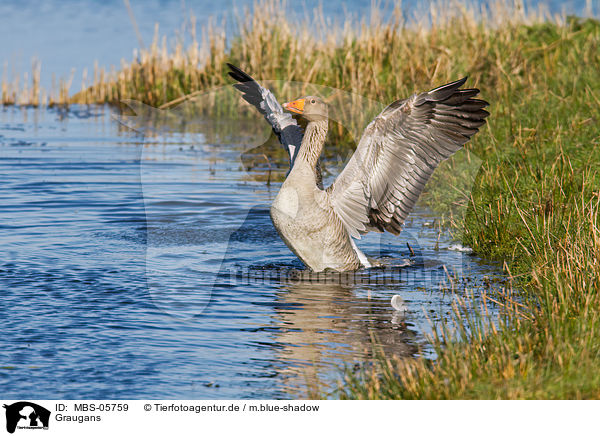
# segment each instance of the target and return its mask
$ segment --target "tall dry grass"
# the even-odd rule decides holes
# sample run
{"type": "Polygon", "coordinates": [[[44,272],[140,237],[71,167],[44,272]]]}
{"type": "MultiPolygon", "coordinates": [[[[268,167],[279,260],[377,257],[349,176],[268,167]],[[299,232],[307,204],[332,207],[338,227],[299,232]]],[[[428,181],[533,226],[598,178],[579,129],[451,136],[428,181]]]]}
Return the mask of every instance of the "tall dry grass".
{"type": "Polygon", "coordinates": [[[509,5],[499,1],[488,7],[465,6],[458,2],[441,2],[431,6],[429,13],[418,19],[405,19],[400,4],[384,15],[375,5],[368,19],[349,18],[341,23],[333,23],[318,9],[309,17],[295,16],[280,0],[264,0],[236,15],[232,37],[226,34],[226,23],[212,23],[198,33],[194,17],[190,17],[188,44],[179,38],[169,43],[166,37],[160,37],[157,29],[150,48],[134,50],[131,62],[123,60],[119,66],[107,69],[95,63],[92,75],[82,71],[80,90],[72,95],[68,94],[75,77],[62,78],[47,91],[40,88],[40,63],[36,63],[31,74],[10,80],[4,74],[2,82],[2,104],[35,105],[117,103],[123,99],[134,99],[156,107],[181,99],[192,93],[228,84],[225,63],[229,61],[239,65],[259,78],[311,82],[347,90],[383,101],[468,73],[477,85],[485,75],[485,83],[502,83],[505,76],[521,66],[523,58],[515,53],[507,59],[500,55],[515,42],[513,31],[518,26],[542,22],[550,17],[541,10],[526,11],[519,0],[509,5]]]}

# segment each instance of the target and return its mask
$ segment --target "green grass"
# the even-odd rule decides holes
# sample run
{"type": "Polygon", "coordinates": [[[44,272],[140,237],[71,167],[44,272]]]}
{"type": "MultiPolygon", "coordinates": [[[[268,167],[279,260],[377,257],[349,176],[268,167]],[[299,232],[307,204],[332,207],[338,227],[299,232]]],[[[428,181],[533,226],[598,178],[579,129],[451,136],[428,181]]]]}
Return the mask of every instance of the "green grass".
{"type": "MultiPolygon", "coordinates": [[[[513,275],[525,307],[518,307],[520,315],[511,310],[498,329],[486,325],[475,315],[457,315],[458,322],[472,323],[471,333],[462,330],[463,341],[449,340],[448,333],[432,339],[440,358],[433,363],[423,359],[401,360],[380,356],[375,366],[357,375],[348,372],[336,395],[342,398],[427,398],[432,399],[481,398],[600,398],[600,234],[599,230],[600,182],[598,167],[600,160],[600,23],[595,20],[570,19],[563,27],[548,23],[517,27],[509,44],[501,43],[502,57],[508,63],[515,56],[513,73],[508,73],[492,88],[480,85],[491,104],[489,126],[467,148],[484,161],[475,182],[465,221],[452,223],[465,242],[481,256],[502,260],[513,275]]],[[[448,213],[452,208],[434,189],[430,190],[431,205],[448,213]]],[[[437,177],[454,178],[460,184],[461,173],[453,173],[451,161],[437,177]]],[[[516,307],[505,301],[507,308],[516,307]]]]}

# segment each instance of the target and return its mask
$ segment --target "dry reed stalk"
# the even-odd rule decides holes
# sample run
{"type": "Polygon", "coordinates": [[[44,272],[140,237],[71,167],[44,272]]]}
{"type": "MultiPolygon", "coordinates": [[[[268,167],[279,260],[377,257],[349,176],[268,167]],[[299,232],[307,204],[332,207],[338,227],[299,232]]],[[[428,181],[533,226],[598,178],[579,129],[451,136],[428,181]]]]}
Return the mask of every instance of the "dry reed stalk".
{"type": "MultiPolygon", "coordinates": [[[[492,40],[509,46],[515,39],[513,29],[520,25],[529,25],[548,19],[547,14],[535,9],[526,10],[519,1],[509,5],[501,1],[482,9],[475,5],[465,6],[453,1],[442,1],[432,5],[428,15],[415,19],[405,19],[401,6],[396,6],[385,18],[375,5],[369,18],[358,19],[347,17],[343,24],[335,24],[318,9],[303,19],[289,14],[283,3],[277,0],[255,2],[254,13],[247,9],[236,15],[234,36],[227,38],[225,21],[216,25],[212,19],[201,32],[201,43],[197,41],[196,19],[192,15],[187,30],[192,40],[186,47],[182,38],[176,39],[170,50],[166,38],[160,39],[158,25],[150,47],[136,49],[130,62],[123,61],[118,71],[109,72],[95,64],[93,78],[88,87],[87,74],[83,72],[81,90],[72,96],[67,93],[73,78],[63,79],[56,90],[53,86],[49,92],[52,104],[93,103],[117,103],[119,99],[135,99],[156,107],[191,93],[227,84],[224,63],[230,59],[262,78],[322,83],[332,87],[350,90],[380,100],[414,91],[414,87],[428,86],[455,77],[458,71],[470,71],[476,84],[485,75],[487,82],[503,83],[502,77],[515,71],[522,61],[517,52],[507,60],[497,59],[496,63],[482,64],[482,60],[489,56],[492,40]]],[[[4,78],[2,102],[8,104],[15,100],[23,104],[32,104],[41,94],[37,75],[33,95],[29,90],[29,83],[10,82],[4,78]]]]}

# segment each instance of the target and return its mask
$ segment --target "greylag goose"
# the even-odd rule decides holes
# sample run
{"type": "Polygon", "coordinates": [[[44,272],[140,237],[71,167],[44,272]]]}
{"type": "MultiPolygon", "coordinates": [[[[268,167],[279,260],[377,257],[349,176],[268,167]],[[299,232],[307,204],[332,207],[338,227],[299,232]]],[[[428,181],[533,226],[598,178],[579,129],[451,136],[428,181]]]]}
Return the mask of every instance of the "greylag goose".
{"type": "Polygon", "coordinates": [[[426,183],[438,165],[461,148],[481,127],[489,113],[483,109],[489,103],[473,98],[479,93],[479,89],[459,89],[466,81],[466,77],[431,90],[391,103],[367,126],[352,157],[334,182],[325,189],[318,183],[321,177],[318,163],[328,132],[328,105],[318,96],[308,96],[280,105],[271,91],[261,86],[251,76],[229,63],[231,77],[238,82],[234,86],[242,92],[242,97],[256,108],[266,119],[289,154],[290,169],[270,209],[271,219],[280,236],[293,253],[297,255],[307,267],[316,272],[328,270],[349,271],[375,266],[374,261],[359,250],[353,240],[370,231],[387,232],[398,235],[405,220],[417,201],[426,183]],[[304,131],[289,112],[303,116],[308,122],[304,131]]]}

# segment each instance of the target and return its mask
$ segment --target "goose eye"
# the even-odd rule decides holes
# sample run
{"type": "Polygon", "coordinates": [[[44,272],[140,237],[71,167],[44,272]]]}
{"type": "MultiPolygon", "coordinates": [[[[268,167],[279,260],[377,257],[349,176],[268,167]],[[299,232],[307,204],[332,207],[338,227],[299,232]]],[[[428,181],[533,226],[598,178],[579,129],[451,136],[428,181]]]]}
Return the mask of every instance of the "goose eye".
{"type": "Polygon", "coordinates": [[[311,101],[311,104],[315,104],[316,102],[313,98],[311,101]]]}

